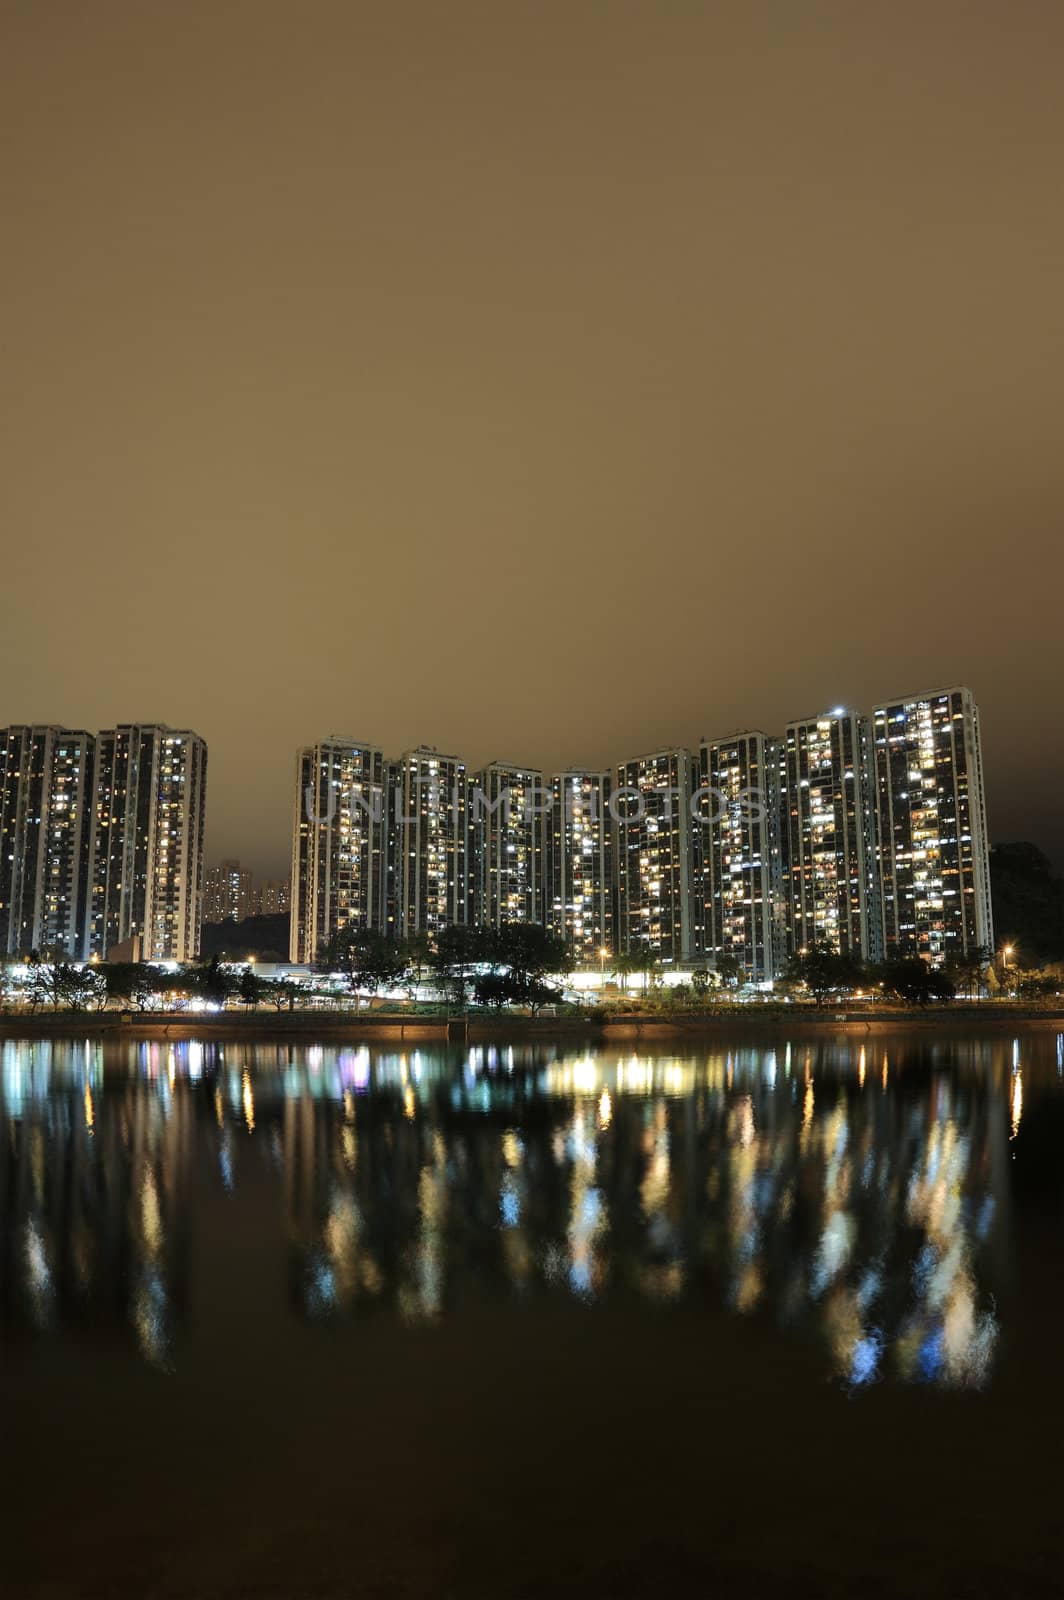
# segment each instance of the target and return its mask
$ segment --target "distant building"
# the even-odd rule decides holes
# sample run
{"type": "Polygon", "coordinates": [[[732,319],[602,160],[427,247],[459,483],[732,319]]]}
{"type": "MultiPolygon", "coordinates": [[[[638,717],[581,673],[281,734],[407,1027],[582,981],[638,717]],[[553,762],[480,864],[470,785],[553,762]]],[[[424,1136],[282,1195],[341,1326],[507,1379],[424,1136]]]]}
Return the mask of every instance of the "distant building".
{"type": "Polygon", "coordinates": [[[616,822],[617,946],[620,952],[647,957],[665,964],[692,960],[699,948],[700,931],[695,896],[697,842],[692,820],[693,764],[689,750],[674,749],[643,756],[618,766],[617,787],[611,801],[616,822]]]}
{"type": "Polygon", "coordinates": [[[468,923],[473,895],[467,764],[457,758],[423,746],[405,753],[392,767],[393,797],[392,821],[394,930],[399,938],[421,933],[433,935],[447,925],[468,923]]]}
{"type": "Polygon", "coordinates": [[[386,926],[385,893],[386,840],[388,831],[386,766],[381,749],[354,740],[332,737],[300,751],[297,756],[291,889],[290,959],[296,963],[311,963],[320,958],[331,938],[343,928],[382,929],[386,926]]]}
{"type": "Polygon", "coordinates": [[[254,914],[256,909],[251,871],[243,868],[238,860],[228,859],[206,870],[205,878],[203,922],[218,923],[227,920],[241,921],[246,917],[254,914]]]}
{"type": "Polygon", "coordinates": [[[787,879],[785,890],[791,950],[798,951],[815,943],[826,943],[838,952],[879,960],[882,950],[869,722],[866,718],[838,709],[818,717],[791,723],[786,730],[785,788],[787,879]]]}
{"type": "Polygon", "coordinates": [[[541,771],[494,761],[475,775],[470,790],[470,819],[474,866],[474,902],[472,920],[483,925],[497,926],[503,921],[546,922],[547,820],[551,800],[541,771]]]}
{"type": "Polygon", "coordinates": [[[90,733],[51,726],[15,726],[0,731],[0,955],[25,956],[34,951],[80,961],[88,956],[89,939],[95,740],[90,733]]]}
{"type": "Polygon", "coordinates": [[[976,951],[992,952],[994,939],[989,872],[989,857],[978,712],[971,691],[960,686],[878,705],[873,714],[874,764],[882,894],[883,944],[888,956],[918,955],[936,967],[976,951]]]}
{"type": "Polygon", "coordinates": [[[198,954],[203,897],[207,746],[197,734],[158,725],[127,724],[97,735],[91,949],[104,958],[113,947],[137,937],[144,959],[190,960],[198,954]]]}
{"type": "Polygon", "coordinates": [[[781,773],[783,742],[759,732],[746,732],[723,739],[702,742],[699,752],[699,802],[701,844],[704,950],[711,963],[730,956],[739,962],[743,977],[752,982],[769,981],[781,971],[786,955],[786,921],[784,913],[781,844],[781,773]]]}
{"type": "Polygon", "coordinates": [[[259,888],[255,897],[256,914],[264,916],[286,915],[289,911],[290,903],[290,879],[271,879],[264,881],[259,888]]]}
{"type": "Polygon", "coordinates": [[[596,965],[615,951],[613,863],[613,822],[608,809],[613,782],[609,772],[572,770],[553,776],[549,836],[550,927],[565,940],[579,964],[596,965]]]}

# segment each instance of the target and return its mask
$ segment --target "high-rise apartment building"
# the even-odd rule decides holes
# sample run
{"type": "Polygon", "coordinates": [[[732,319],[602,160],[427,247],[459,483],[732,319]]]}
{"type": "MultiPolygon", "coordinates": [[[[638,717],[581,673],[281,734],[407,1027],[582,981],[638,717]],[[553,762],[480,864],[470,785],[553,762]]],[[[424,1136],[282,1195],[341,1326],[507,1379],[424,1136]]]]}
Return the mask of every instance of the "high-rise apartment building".
{"type": "Polygon", "coordinates": [[[352,740],[333,736],[297,754],[291,901],[290,957],[293,962],[310,964],[321,957],[330,939],[345,927],[386,930],[385,871],[389,821],[387,771],[381,749],[352,740]]]}
{"type": "Polygon", "coordinates": [[[699,949],[700,933],[695,891],[698,845],[692,820],[693,760],[688,750],[672,749],[637,758],[619,766],[611,806],[616,820],[617,950],[669,964],[693,959],[699,949]]]}
{"type": "Polygon", "coordinates": [[[469,781],[465,762],[424,745],[406,753],[393,766],[394,806],[392,822],[394,929],[399,938],[424,933],[431,936],[450,924],[465,924],[470,918],[472,892],[469,781]]]}
{"type": "Polygon", "coordinates": [[[613,819],[610,815],[610,796],[613,792],[613,775],[604,771],[571,770],[555,774],[550,783],[550,814],[547,841],[550,928],[564,938],[577,962],[595,966],[616,949],[613,895],[613,819]]]}
{"type": "Polygon", "coordinates": [[[841,708],[791,723],[781,739],[756,730],[702,742],[698,752],[669,748],[621,764],[614,773],[576,769],[554,775],[546,792],[538,769],[493,761],[470,779],[464,762],[424,745],[389,763],[377,749],[334,738],[299,753],[292,881],[292,960],[311,962],[337,928],[350,922],[400,938],[469,922],[527,921],[547,924],[564,938],[578,965],[594,966],[617,954],[674,966],[700,961],[736,963],[746,981],[762,984],[780,975],[790,954],[818,943],[872,962],[887,954],[917,954],[935,965],[992,945],[993,934],[978,714],[969,691],[959,687],[883,704],[870,719],[841,708]]]}
{"type": "Polygon", "coordinates": [[[784,915],[781,846],[781,771],[783,743],[760,732],[752,731],[702,743],[699,752],[698,826],[701,833],[701,892],[703,903],[703,949],[712,963],[727,957],[736,959],[746,980],[763,984],[781,971],[786,951],[786,920],[784,915]]]}
{"type": "Polygon", "coordinates": [[[218,923],[228,920],[240,921],[256,912],[251,870],[243,868],[238,860],[228,859],[206,869],[203,906],[203,922],[218,923]]]}
{"type": "Polygon", "coordinates": [[[51,726],[15,726],[0,731],[0,955],[25,956],[33,952],[81,961],[88,953],[90,903],[95,740],[90,733],[51,726]]]}
{"type": "Polygon", "coordinates": [[[838,952],[878,960],[882,949],[879,903],[870,732],[867,719],[841,709],[817,717],[789,724],[786,733],[785,788],[786,895],[790,949],[795,952],[816,943],[826,943],[838,952]]]}
{"type": "Polygon", "coordinates": [[[284,915],[288,913],[290,904],[290,879],[268,879],[261,884],[254,897],[255,914],[266,916],[284,915]]]}
{"type": "Polygon", "coordinates": [[[548,862],[547,817],[550,807],[550,793],[539,770],[494,761],[475,775],[469,790],[470,823],[474,866],[473,921],[494,927],[505,921],[545,923],[547,910],[546,877],[548,862]]]}
{"type": "Polygon", "coordinates": [[[989,874],[989,857],[978,712],[970,689],[958,687],[892,701],[876,707],[873,714],[874,765],[882,894],[883,940],[887,956],[919,956],[935,967],[978,950],[993,950],[993,924],[989,874]]]}
{"type": "Polygon", "coordinates": [[[549,844],[550,927],[565,940],[578,964],[599,965],[603,951],[612,956],[615,949],[613,866],[613,821],[608,811],[613,781],[610,772],[571,769],[552,778],[549,844]]]}
{"type": "Polygon", "coordinates": [[[203,892],[203,841],[205,821],[207,748],[199,735],[158,725],[127,724],[97,735],[91,950],[103,957],[117,945],[135,942],[143,959],[190,960],[198,954],[203,892]]]}

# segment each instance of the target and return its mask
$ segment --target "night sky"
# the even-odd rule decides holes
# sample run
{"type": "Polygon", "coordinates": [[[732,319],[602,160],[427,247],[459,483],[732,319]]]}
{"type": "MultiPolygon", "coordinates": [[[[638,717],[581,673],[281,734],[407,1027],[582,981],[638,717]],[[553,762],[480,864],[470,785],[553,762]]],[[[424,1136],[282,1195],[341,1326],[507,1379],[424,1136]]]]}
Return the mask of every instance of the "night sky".
{"type": "Polygon", "coordinates": [[[335,731],[399,750],[423,740],[469,759],[600,765],[655,748],[917,690],[969,683],[982,709],[992,839],[1032,837],[1063,863],[1060,610],[1064,567],[1064,7],[1045,4],[723,5],[708,1],[406,4],[0,0],[0,520],[5,608],[0,644],[0,722],[166,720],[210,741],[209,858],[234,853],[262,872],[287,871],[295,746],[335,731]]]}

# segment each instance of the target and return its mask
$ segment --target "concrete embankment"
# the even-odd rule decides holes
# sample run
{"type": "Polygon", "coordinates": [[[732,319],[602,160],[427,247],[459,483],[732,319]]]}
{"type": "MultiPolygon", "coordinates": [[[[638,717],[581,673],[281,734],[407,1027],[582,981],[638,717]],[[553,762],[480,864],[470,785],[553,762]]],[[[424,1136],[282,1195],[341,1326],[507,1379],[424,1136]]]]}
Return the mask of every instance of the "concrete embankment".
{"type": "Polygon", "coordinates": [[[851,1011],[805,1008],[737,1008],[697,1015],[612,1014],[607,1017],[445,1017],[314,1011],[275,1014],[236,1012],[210,1015],[117,1013],[8,1014],[0,1017],[0,1039],[15,1040],[92,1038],[116,1042],[172,1040],[412,1044],[420,1042],[517,1043],[551,1042],[593,1045],[603,1043],[671,1044],[723,1037],[810,1037],[834,1035],[874,1035],[902,1030],[928,1034],[966,1035],[1031,1029],[1064,1031],[1064,1011],[1039,1011],[1016,1007],[964,1005],[923,1010],[851,1011]]]}

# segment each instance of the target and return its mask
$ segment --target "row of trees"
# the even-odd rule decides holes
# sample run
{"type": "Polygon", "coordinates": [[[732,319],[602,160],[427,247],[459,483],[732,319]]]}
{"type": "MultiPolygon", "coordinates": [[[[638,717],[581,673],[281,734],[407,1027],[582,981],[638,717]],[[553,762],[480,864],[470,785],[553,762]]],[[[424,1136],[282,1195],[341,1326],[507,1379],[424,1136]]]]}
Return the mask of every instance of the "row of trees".
{"type": "Polygon", "coordinates": [[[222,1006],[234,1000],[250,1007],[269,999],[278,1010],[293,1008],[299,987],[291,982],[264,981],[250,967],[238,974],[224,967],[216,956],[204,963],[189,964],[172,973],[145,963],[116,963],[77,967],[63,960],[48,961],[34,955],[30,960],[29,982],[20,988],[32,1011],[42,1009],[84,1011],[111,1009],[154,1010],[174,999],[197,999],[222,1006]]]}
{"type": "MultiPolygon", "coordinates": [[[[358,1003],[360,994],[402,989],[415,1001],[426,982],[458,1010],[470,1002],[496,1009],[516,1004],[536,1013],[543,1005],[563,998],[556,981],[573,968],[572,956],[561,937],[538,925],[512,922],[495,927],[453,926],[441,931],[434,942],[423,936],[398,942],[372,930],[346,928],[334,936],[318,964],[319,973],[333,979],[358,1003]]],[[[252,965],[236,973],[216,956],[169,972],[145,963],[114,963],[79,967],[59,959],[31,958],[29,983],[20,987],[32,1010],[158,1009],[177,1000],[293,1009],[304,988],[293,981],[261,978],[252,965]]],[[[817,1004],[864,990],[917,1006],[980,993],[986,985],[990,954],[977,951],[941,972],[915,957],[872,964],[838,953],[826,944],[813,944],[791,958],[779,987],[809,992],[817,1004]]],[[[603,959],[603,966],[626,988],[629,975],[641,973],[648,1001],[700,1008],[713,992],[737,988],[743,971],[734,957],[718,958],[714,968],[695,969],[684,986],[660,989],[661,969],[648,955],[630,954],[603,959]]],[[[1033,1001],[1059,993],[1060,979],[1027,974],[1013,988],[1020,998],[1033,1001]]]]}
{"type": "Polygon", "coordinates": [[[547,980],[569,972],[573,962],[563,939],[544,927],[530,923],[505,922],[498,926],[452,926],[441,930],[433,943],[425,935],[398,942],[372,930],[346,928],[333,936],[318,967],[323,973],[340,975],[346,987],[357,996],[360,991],[402,987],[415,999],[427,977],[460,1010],[472,997],[477,1004],[500,1008],[505,1004],[520,1004],[535,1013],[543,1004],[560,999],[562,994],[547,980]]]}
{"type": "MultiPolygon", "coordinates": [[[[991,951],[976,949],[950,963],[945,969],[934,970],[918,957],[905,957],[874,963],[836,952],[828,944],[814,944],[790,958],[784,982],[804,985],[820,1005],[832,994],[850,994],[861,989],[893,996],[908,1004],[923,1005],[960,996],[970,999],[986,991],[992,964],[991,951]]],[[[1015,984],[1010,986],[1020,999],[1034,1000],[1058,994],[1061,981],[1051,976],[1017,975],[1015,984]]]]}

